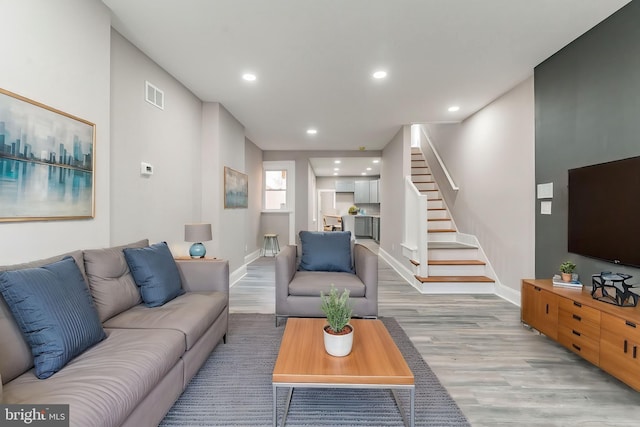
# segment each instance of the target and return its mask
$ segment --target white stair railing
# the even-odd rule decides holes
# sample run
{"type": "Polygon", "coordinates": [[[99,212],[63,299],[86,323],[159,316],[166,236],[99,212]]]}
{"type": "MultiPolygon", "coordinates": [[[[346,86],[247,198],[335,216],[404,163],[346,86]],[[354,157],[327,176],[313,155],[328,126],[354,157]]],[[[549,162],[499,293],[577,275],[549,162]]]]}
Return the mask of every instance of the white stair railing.
{"type": "Polygon", "coordinates": [[[405,178],[405,221],[403,245],[413,251],[418,256],[414,260],[419,262],[418,269],[418,275],[422,277],[428,277],[428,255],[427,247],[428,243],[427,234],[427,196],[420,194],[411,179],[411,175],[405,178]]]}

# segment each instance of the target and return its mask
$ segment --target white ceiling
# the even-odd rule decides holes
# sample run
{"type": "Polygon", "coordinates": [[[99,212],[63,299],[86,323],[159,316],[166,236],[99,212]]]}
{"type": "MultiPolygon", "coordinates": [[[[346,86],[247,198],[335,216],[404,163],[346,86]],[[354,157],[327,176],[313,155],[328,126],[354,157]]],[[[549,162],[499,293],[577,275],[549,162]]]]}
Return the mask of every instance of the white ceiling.
{"type": "MultiPolygon", "coordinates": [[[[204,101],[222,103],[246,128],[246,136],[264,150],[357,150],[360,146],[370,150],[381,150],[403,124],[463,120],[531,75],[534,67],[624,5],[628,0],[254,0],[102,0],[113,12],[113,27],[204,101]],[[380,82],[370,76],[377,69],[385,69],[389,76],[380,82]],[[240,76],[246,72],[256,73],[257,81],[247,83],[240,76]],[[318,128],[318,135],[308,136],[305,132],[308,127],[318,128]],[[449,113],[446,108],[454,104],[461,106],[457,113],[449,113]]],[[[171,103],[171,95],[166,93],[166,103],[171,103]]]]}
{"type": "Polygon", "coordinates": [[[309,161],[314,171],[316,176],[380,176],[381,157],[375,157],[334,157],[310,158],[309,161]],[[337,165],[335,161],[341,161],[337,165]]]}

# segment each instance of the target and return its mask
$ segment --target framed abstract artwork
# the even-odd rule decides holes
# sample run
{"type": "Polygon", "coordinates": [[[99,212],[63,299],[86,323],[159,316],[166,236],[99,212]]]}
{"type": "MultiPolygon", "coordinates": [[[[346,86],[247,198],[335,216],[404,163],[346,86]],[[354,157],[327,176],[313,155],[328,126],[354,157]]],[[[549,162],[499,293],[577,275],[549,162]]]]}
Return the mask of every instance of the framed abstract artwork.
{"type": "Polygon", "coordinates": [[[242,173],[228,167],[224,167],[224,209],[243,208],[248,208],[248,175],[242,173]]]}
{"type": "Polygon", "coordinates": [[[93,218],[95,214],[95,124],[0,88],[0,222],[84,219],[93,218]]]}

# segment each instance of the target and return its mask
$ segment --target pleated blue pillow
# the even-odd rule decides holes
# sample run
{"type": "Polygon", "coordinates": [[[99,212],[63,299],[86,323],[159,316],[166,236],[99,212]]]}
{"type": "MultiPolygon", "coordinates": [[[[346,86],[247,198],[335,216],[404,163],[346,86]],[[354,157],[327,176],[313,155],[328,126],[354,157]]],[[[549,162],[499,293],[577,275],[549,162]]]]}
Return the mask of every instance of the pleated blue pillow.
{"type": "Polygon", "coordinates": [[[91,296],[83,277],[74,259],[69,257],[42,267],[0,272],[0,291],[11,312],[31,349],[33,356],[36,376],[41,379],[47,378],[64,367],[69,361],[106,337],[91,296]]]}
{"type": "Polygon", "coordinates": [[[184,293],[181,282],[180,276],[174,259],[165,241],[143,248],[127,248],[123,250],[125,258],[135,282],[139,289],[144,304],[148,307],[155,307],[160,306],[180,295],[184,293]]]}
{"type": "Polygon", "coordinates": [[[351,231],[345,231],[321,232],[301,231],[299,233],[302,249],[301,260],[299,266],[299,270],[314,271],[346,272],[351,273],[354,272],[351,261],[351,231]]]}

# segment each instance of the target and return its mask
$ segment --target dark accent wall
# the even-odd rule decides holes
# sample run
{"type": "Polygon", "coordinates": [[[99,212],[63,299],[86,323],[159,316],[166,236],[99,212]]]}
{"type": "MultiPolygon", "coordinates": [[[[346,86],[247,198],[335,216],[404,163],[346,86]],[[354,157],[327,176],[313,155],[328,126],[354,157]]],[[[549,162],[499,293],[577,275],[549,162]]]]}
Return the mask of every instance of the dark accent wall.
{"type": "Polygon", "coordinates": [[[536,278],[548,278],[557,273],[560,263],[567,259],[574,260],[583,283],[591,283],[590,275],[605,270],[633,274],[632,283],[640,281],[640,270],[567,253],[567,195],[568,169],[640,155],[640,1],[633,1],[535,68],[536,162],[536,184],[553,182],[552,215],[540,215],[540,200],[536,201],[536,278]]]}

